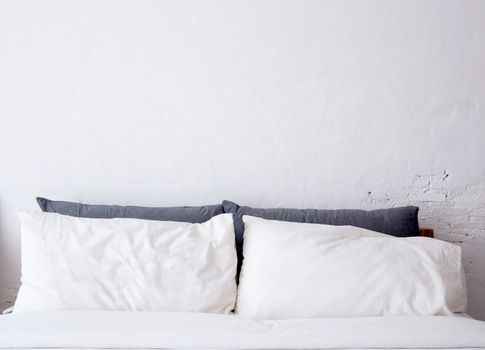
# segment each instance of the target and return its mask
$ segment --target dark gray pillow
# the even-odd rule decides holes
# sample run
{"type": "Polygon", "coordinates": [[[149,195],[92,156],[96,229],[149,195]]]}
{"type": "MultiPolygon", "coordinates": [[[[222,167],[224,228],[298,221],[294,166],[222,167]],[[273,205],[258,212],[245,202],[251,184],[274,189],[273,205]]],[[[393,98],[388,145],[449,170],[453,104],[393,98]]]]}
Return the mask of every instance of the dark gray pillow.
{"type": "Polygon", "coordinates": [[[36,199],[42,211],[55,213],[77,217],[96,218],[133,218],[164,221],[174,221],[194,223],[201,223],[210,219],[214,216],[223,213],[222,205],[193,206],[173,207],[151,207],[129,206],[107,205],[93,205],[71,202],[50,200],[45,198],[37,197],[36,199]]]}
{"type": "Polygon", "coordinates": [[[418,213],[419,207],[412,206],[373,210],[371,211],[349,209],[335,210],[297,209],[276,208],[270,209],[254,208],[240,205],[226,200],[222,204],[225,213],[232,213],[234,217],[234,223],[236,238],[236,245],[239,257],[241,260],[244,229],[244,224],[242,220],[242,215],[249,215],[271,220],[305,223],[313,223],[333,225],[347,225],[359,227],[399,237],[419,236],[418,213]]]}

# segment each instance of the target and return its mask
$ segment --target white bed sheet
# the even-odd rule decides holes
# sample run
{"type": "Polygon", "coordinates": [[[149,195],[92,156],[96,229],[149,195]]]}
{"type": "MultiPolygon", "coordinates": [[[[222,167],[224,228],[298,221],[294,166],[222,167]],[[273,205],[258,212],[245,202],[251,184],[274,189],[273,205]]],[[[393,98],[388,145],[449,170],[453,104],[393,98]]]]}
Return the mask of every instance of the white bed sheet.
{"type": "Polygon", "coordinates": [[[52,348],[75,349],[83,348],[102,349],[308,349],[442,349],[485,348],[485,322],[474,320],[464,316],[402,317],[340,318],[265,321],[230,315],[154,312],[128,312],[106,311],[78,312],[65,311],[61,312],[34,312],[16,313],[0,316],[0,349],[35,349],[52,348]]]}

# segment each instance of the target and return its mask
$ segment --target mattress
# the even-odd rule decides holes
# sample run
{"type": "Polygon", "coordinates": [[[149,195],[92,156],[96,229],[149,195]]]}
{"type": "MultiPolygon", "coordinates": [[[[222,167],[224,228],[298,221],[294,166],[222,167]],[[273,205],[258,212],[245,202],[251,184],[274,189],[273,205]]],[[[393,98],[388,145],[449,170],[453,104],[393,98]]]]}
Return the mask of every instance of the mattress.
{"type": "Polygon", "coordinates": [[[77,311],[65,311],[61,312],[19,312],[0,316],[0,349],[36,349],[51,348],[74,349],[85,348],[100,349],[381,349],[385,348],[402,349],[465,349],[485,348],[485,322],[479,321],[463,316],[425,316],[338,318],[283,320],[257,320],[240,316],[208,314],[155,312],[77,311]]]}

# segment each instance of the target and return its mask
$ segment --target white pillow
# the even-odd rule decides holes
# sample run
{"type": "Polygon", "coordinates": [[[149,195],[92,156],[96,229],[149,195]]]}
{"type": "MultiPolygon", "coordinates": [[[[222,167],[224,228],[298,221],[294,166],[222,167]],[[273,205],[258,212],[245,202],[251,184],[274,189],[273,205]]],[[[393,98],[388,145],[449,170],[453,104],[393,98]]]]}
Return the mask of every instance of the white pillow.
{"type": "Polygon", "coordinates": [[[13,311],[50,310],[113,310],[178,311],[220,313],[229,313],[233,310],[237,293],[235,277],[237,263],[232,214],[221,214],[201,224],[120,218],[114,219],[100,219],[78,218],[51,213],[25,211],[19,213],[22,236],[22,284],[13,311]]]}
{"type": "Polygon", "coordinates": [[[421,237],[398,238],[355,227],[294,223],[268,220],[244,215],[245,229],[243,251],[244,257],[240,278],[236,314],[265,319],[407,315],[447,315],[457,312],[464,312],[466,307],[466,287],[461,262],[461,247],[440,240],[421,237]]]}

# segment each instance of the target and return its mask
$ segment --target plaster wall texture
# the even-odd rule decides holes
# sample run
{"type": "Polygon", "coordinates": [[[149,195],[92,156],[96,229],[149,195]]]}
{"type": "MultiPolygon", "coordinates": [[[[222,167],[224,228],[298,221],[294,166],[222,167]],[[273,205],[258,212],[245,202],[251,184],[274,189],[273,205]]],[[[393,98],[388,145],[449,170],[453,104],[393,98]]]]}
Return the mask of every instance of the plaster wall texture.
{"type": "Polygon", "coordinates": [[[1,1],[0,11],[0,299],[5,305],[14,299],[20,276],[20,241],[16,209],[36,209],[35,195],[92,203],[155,205],[199,205],[230,199],[246,205],[329,208],[378,208],[410,204],[419,206],[421,226],[435,229],[436,237],[462,245],[469,292],[469,313],[485,320],[485,16],[485,1],[420,0],[371,1],[47,1],[1,1]]]}

